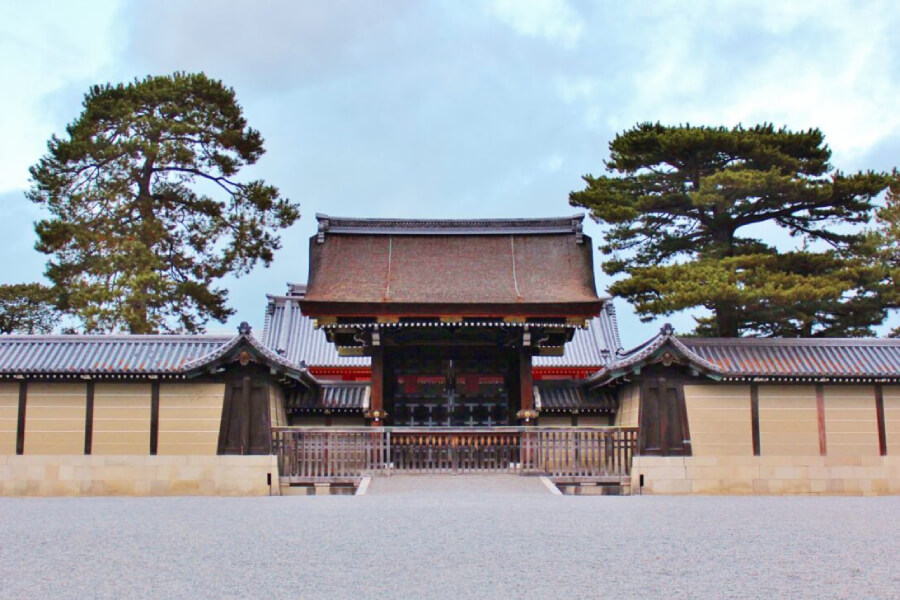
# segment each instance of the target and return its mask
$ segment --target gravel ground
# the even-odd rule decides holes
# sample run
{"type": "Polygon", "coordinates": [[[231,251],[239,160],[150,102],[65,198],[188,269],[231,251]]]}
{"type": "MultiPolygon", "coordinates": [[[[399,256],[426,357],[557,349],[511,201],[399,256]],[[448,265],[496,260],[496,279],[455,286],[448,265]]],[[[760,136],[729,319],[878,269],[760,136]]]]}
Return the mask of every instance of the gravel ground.
{"type": "Polygon", "coordinates": [[[116,498],[0,499],[0,599],[241,598],[617,598],[900,598],[900,498],[726,497],[576,497],[551,495],[536,478],[465,477],[427,479],[408,477],[374,480],[366,496],[254,498],[116,498]]]}

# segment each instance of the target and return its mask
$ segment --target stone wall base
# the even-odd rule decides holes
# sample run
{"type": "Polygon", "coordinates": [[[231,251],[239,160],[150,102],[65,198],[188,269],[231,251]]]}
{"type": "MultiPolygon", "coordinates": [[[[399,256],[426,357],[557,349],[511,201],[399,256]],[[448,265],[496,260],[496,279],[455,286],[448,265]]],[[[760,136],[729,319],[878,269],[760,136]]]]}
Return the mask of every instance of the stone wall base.
{"type": "Polygon", "coordinates": [[[842,457],[795,456],[766,456],[672,457],[634,456],[632,468],[633,494],[755,494],[786,495],[790,494],[811,495],[877,495],[900,494],[900,456],[842,457]],[[641,474],[644,478],[644,487],[639,488],[641,474]]]}
{"type": "Polygon", "coordinates": [[[159,456],[0,455],[0,496],[161,496],[176,495],[259,496],[279,493],[277,458],[269,455],[257,456],[159,456]]]}

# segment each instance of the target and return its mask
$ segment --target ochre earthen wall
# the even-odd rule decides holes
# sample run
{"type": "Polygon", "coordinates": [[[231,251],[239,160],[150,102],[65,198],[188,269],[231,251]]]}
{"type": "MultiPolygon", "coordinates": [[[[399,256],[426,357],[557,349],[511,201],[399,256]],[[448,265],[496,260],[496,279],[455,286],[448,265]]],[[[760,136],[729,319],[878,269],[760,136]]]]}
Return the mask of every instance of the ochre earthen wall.
{"type": "Polygon", "coordinates": [[[91,452],[95,455],[148,455],[150,450],[151,386],[147,383],[107,383],[99,382],[94,385],[94,403],[92,445],[91,452]]]}
{"type": "Polygon", "coordinates": [[[698,456],[753,456],[752,436],[750,394],[749,385],[684,385],[684,391],[693,455],[698,456]]]}
{"type": "Polygon", "coordinates": [[[215,455],[217,451],[225,388],[225,384],[212,384],[170,383],[162,382],[160,388],[158,455],[215,455]]]}
{"type": "Polygon", "coordinates": [[[900,493],[900,385],[883,386],[887,456],[880,456],[875,384],[822,384],[822,426],[825,438],[825,455],[821,454],[819,408],[815,385],[785,385],[759,383],[758,387],[760,456],[752,456],[752,423],[750,408],[750,385],[724,385],[714,384],[684,386],[694,456],[682,457],[637,456],[633,460],[632,478],[635,493],[639,493],[639,481],[643,474],[643,493],[678,494],[840,494],[867,495],[900,493]]]}
{"type": "Polygon", "coordinates": [[[270,417],[272,426],[285,426],[288,424],[285,412],[284,399],[284,395],[280,386],[273,385],[269,387],[270,399],[270,417]]]}
{"type": "Polygon", "coordinates": [[[827,456],[879,456],[878,434],[874,385],[827,385],[822,387],[824,392],[825,424],[827,456]]]}
{"type": "Polygon", "coordinates": [[[24,450],[24,454],[83,454],[85,442],[86,404],[86,383],[29,383],[27,393],[24,450]]]}
{"type": "Polygon", "coordinates": [[[0,383],[0,455],[5,454],[15,454],[16,446],[18,415],[19,387],[19,383],[0,383]]]}
{"type": "Polygon", "coordinates": [[[620,405],[615,417],[615,426],[637,427],[639,423],[640,395],[640,386],[636,384],[630,384],[620,390],[620,405]]]}
{"type": "Polygon", "coordinates": [[[900,385],[884,385],[882,389],[883,391],[883,397],[885,421],[885,434],[888,455],[893,456],[900,456],[900,385]]]}
{"type": "Polygon", "coordinates": [[[820,452],[817,402],[815,385],[783,385],[761,384],[758,387],[759,410],[760,454],[764,456],[818,456],[820,452]]]}

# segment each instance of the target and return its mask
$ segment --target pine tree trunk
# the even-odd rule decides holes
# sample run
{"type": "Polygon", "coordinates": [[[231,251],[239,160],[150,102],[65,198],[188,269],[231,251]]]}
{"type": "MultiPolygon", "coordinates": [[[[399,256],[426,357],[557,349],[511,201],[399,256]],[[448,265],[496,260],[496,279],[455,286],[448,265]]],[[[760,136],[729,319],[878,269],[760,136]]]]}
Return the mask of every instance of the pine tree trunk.
{"type": "Polygon", "coordinates": [[[737,314],[733,307],[728,305],[720,304],[715,308],[717,331],[717,337],[739,337],[737,314]]]}
{"type": "MultiPolygon", "coordinates": [[[[152,191],[152,179],[155,154],[148,151],[148,157],[142,169],[138,185],[138,197],[137,201],[140,216],[139,231],[140,240],[146,248],[152,250],[155,246],[155,242],[152,224],[155,219],[152,191]]],[[[136,298],[133,298],[131,304],[133,317],[129,325],[130,334],[142,334],[155,333],[149,322],[147,299],[150,292],[149,288],[145,283],[139,290],[135,290],[136,298]]],[[[158,144],[159,136],[150,135],[150,140],[158,144]]]]}

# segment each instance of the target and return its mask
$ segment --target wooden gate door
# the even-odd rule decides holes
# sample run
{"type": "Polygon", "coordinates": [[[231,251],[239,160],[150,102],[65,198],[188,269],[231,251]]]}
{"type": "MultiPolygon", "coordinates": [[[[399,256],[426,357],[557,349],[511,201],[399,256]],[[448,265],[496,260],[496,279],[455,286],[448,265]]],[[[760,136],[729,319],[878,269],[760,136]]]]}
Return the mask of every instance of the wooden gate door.
{"type": "Polygon", "coordinates": [[[218,451],[219,454],[269,454],[271,449],[270,418],[267,380],[260,375],[246,375],[227,379],[226,384],[218,451]]]}
{"type": "Polygon", "coordinates": [[[645,455],[674,456],[688,456],[692,455],[689,429],[684,397],[684,382],[682,378],[668,376],[664,371],[653,370],[645,375],[642,387],[639,436],[639,453],[645,455]]]}

